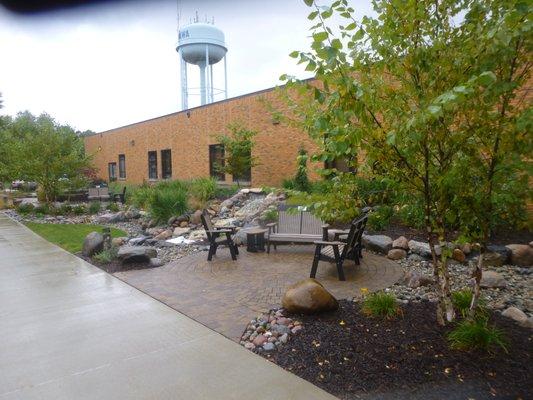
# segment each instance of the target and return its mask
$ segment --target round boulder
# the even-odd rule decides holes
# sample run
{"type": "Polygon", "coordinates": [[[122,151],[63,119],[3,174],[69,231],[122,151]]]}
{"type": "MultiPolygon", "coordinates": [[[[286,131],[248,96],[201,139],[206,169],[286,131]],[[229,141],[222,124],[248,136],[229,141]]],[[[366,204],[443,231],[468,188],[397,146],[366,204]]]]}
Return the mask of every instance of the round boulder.
{"type": "Polygon", "coordinates": [[[511,264],[518,266],[533,266],[533,248],[526,244],[512,244],[506,246],[511,252],[511,264]]]}
{"type": "Polygon", "coordinates": [[[85,238],[83,244],[82,250],[82,254],[89,257],[93,255],[102,251],[104,246],[104,238],[100,233],[96,232],[90,232],[85,238]]]}
{"type": "Polygon", "coordinates": [[[488,270],[489,271],[483,271],[480,286],[484,288],[503,288],[507,287],[507,283],[503,276],[497,272],[488,270]]]}
{"type": "Polygon", "coordinates": [[[526,314],[521,310],[516,307],[510,307],[508,308],[502,312],[502,316],[513,319],[514,320],[520,324],[526,324],[528,320],[528,318],[526,314]]]}
{"type": "Polygon", "coordinates": [[[315,279],[311,278],[307,278],[290,286],[285,293],[282,300],[282,305],[285,310],[292,313],[300,313],[311,314],[326,311],[336,310],[338,307],[338,301],[324,288],[322,284],[315,279]]]}
{"type": "Polygon", "coordinates": [[[404,249],[398,248],[393,248],[388,252],[387,257],[392,260],[397,260],[406,258],[407,254],[407,253],[404,249]]]}
{"type": "Polygon", "coordinates": [[[403,236],[400,236],[392,242],[392,245],[393,249],[398,249],[409,250],[408,239],[403,236]]]}
{"type": "Polygon", "coordinates": [[[453,250],[452,257],[455,260],[461,263],[464,263],[466,259],[466,255],[465,254],[461,249],[457,248],[453,250]]]}

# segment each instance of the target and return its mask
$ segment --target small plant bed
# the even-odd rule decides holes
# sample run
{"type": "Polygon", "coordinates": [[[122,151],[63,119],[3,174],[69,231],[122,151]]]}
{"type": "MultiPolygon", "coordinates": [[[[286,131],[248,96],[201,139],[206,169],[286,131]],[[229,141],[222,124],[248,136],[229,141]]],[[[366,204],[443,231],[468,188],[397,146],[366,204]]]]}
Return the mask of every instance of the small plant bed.
{"type": "MultiPolygon", "coordinates": [[[[26,226],[43,238],[55,244],[72,253],[77,253],[81,251],[84,239],[89,233],[94,231],[101,232],[104,227],[105,226],[89,224],[54,224],[46,223],[26,222],[26,226]]],[[[111,237],[122,237],[127,236],[127,233],[121,230],[115,228],[111,228],[111,237]]]]}
{"type": "Polygon", "coordinates": [[[453,394],[461,393],[463,397],[480,399],[491,398],[525,399],[533,393],[532,338],[531,331],[497,314],[491,314],[489,325],[494,325],[504,338],[506,351],[495,343],[489,351],[452,349],[449,337],[452,327],[439,327],[435,321],[436,307],[434,303],[424,302],[400,305],[395,317],[382,318],[370,316],[369,310],[357,302],[341,300],[337,311],[313,316],[290,316],[302,323],[303,329],[276,352],[260,352],[260,354],[285,369],[343,399],[358,399],[367,395],[382,395],[423,390],[423,399],[449,398],[453,394]]]}
{"type": "Polygon", "coordinates": [[[134,270],[139,270],[153,268],[157,266],[152,265],[148,262],[141,262],[129,263],[123,264],[120,260],[114,259],[109,261],[105,260],[106,261],[99,260],[96,256],[90,257],[84,256],[80,254],[79,257],[80,257],[91,264],[109,273],[114,273],[123,271],[134,270]]]}

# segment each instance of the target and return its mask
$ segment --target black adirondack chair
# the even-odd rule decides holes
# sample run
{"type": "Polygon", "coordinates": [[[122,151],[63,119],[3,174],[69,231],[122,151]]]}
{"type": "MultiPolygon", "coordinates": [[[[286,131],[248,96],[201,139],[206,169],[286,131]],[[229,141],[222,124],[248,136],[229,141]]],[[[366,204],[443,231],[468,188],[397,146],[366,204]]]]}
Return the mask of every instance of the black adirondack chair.
{"type": "Polygon", "coordinates": [[[126,186],[125,185],[121,193],[117,193],[113,195],[113,201],[115,202],[120,201],[122,205],[123,204],[125,203],[126,186]]]}
{"type": "Polygon", "coordinates": [[[204,209],[201,216],[201,220],[207,235],[210,245],[208,255],[208,261],[211,261],[219,246],[226,246],[229,248],[232,259],[236,261],[238,253],[238,247],[234,244],[233,238],[236,228],[231,226],[223,227],[215,227],[212,223],[209,213],[204,209]]]}
{"type": "Polygon", "coordinates": [[[311,278],[315,278],[319,261],[326,261],[336,264],[339,280],[343,281],[346,280],[344,273],[343,266],[345,260],[350,259],[354,261],[356,265],[359,265],[359,260],[362,255],[362,250],[361,239],[368,216],[364,216],[352,222],[346,241],[315,241],[316,249],[310,275],[311,278]]]}

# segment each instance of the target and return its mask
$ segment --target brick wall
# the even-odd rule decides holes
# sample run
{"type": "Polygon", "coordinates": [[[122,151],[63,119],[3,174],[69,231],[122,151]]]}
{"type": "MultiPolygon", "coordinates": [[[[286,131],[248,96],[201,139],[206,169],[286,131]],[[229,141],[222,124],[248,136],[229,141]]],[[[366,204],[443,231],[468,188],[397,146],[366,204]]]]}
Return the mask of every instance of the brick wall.
{"type": "MultiPolygon", "coordinates": [[[[284,108],[275,90],[271,89],[255,93],[207,105],[99,133],[85,138],[85,146],[87,153],[93,155],[93,162],[101,178],[108,179],[107,167],[109,162],[116,162],[118,175],[118,154],[125,154],[126,162],[126,183],[141,183],[148,180],[148,151],[156,150],[158,154],[158,177],[161,178],[161,150],[172,149],[172,179],[186,179],[209,176],[209,145],[217,143],[214,136],[221,133],[228,133],[227,125],[236,122],[258,132],[253,153],[258,164],[252,168],[252,186],[279,186],[284,178],[295,176],[296,168],[296,159],[298,148],[302,146],[311,151],[315,150],[315,145],[304,132],[282,123],[274,124],[272,117],[264,102],[268,102],[275,107],[284,108]]],[[[309,174],[311,178],[317,178],[313,166],[309,165],[309,174]]],[[[226,176],[226,182],[231,183],[231,176],[226,176]]]]}

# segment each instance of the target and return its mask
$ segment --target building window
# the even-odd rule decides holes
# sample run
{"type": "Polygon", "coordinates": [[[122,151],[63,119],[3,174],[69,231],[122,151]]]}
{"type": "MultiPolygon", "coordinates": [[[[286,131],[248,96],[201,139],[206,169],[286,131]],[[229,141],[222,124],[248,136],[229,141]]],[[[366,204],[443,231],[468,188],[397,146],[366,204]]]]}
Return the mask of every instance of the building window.
{"type": "Polygon", "coordinates": [[[148,154],[148,173],[149,179],[154,180],[158,178],[157,163],[157,152],[155,151],[149,151],[148,154]]]}
{"type": "Polygon", "coordinates": [[[126,173],[125,156],[124,154],[120,154],[118,157],[119,163],[119,178],[121,179],[125,179],[126,177],[126,173]]]}
{"type": "Polygon", "coordinates": [[[215,144],[213,145],[209,145],[209,166],[210,176],[214,178],[219,181],[225,181],[225,173],[220,169],[224,167],[224,158],[225,154],[224,150],[224,146],[220,144],[215,144]]]}
{"type": "Polygon", "coordinates": [[[114,162],[110,163],[108,163],[108,168],[109,182],[115,181],[116,179],[116,163],[114,162]]]}
{"type": "MultiPolygon", "coordinates": [[[[247,183],[251,182],[251,165],[248,165],[241,175],[233,175],[233,182],[243,183],[243,182],[247,183]]],[[[248,152],[248,154],[246,154],[246,158],[251,161],[251,152],[248,152]]]]}
{"type": "Polygon", "coordinates": [[[164,149],[166,150],[161,150],[161,156],[162,178],[164,179],[170,179],[172,176],[172,169],[171,150],[169,149],[164,149]]]}

